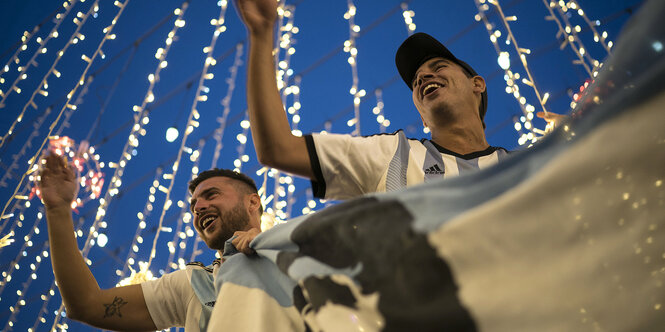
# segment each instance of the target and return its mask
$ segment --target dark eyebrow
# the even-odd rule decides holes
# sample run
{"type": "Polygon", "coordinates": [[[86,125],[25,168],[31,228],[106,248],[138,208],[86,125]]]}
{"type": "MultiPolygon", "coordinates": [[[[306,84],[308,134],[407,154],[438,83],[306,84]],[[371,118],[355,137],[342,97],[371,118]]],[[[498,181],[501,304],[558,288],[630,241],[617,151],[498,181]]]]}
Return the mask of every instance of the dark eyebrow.
{"type": "MultiPolygon", "coordinates": [[[[430,70],[436,67],[443,62],[447,63],[445,64],[450,64],[451,62],[450,60],[443,58],[430,62],[427,66],[430,70]]],[[[413,86],[415,81],[418,76],[419,72],[419,70],[418,69],[414,75],[413,80],[411,85],[413,86]]]]}
{"type": "MultiPolygon", "coordinates": [[[[207,195],[214,191],[219,191],[219,188],[213,187],[206,189],[199,193],[198,197],[207,195]]],[[[196,197],[192,197],[190,200],[190,211],[193,211],[195,203],[196,203],[197,199],[196,197]]]]}

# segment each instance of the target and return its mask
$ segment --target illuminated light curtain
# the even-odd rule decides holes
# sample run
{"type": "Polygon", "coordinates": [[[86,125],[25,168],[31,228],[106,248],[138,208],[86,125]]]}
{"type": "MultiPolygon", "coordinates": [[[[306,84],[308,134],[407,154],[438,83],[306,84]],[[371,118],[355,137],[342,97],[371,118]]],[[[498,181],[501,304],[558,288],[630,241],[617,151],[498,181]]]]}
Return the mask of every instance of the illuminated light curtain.
{"type": "Polygon", "coordinates": [[[547,114],[547,109],[545,105],[549,97],[549,93],[541,94],[530,71],[528,66],[527,55],[530,54],[530,50],[525,48],[520,48],[510,28],[509,22],[513,22],[517,20],[517,16],[505,16],[498,0],[476,0],[475,3],[479,12],[475,19],[478,21],[483,21],[484,25],[488,32],[491,41],[497,52],[499,65],[505,72],[504,79],[507,85],[506,92],[513,95],[523,113],[515,123],[515,129],[522,134],[518,140],[519,145],[523,145],[528,142],[533,143],[545,134],[545,131],[535,127],[532,123],[534,117],[535,107],[528,103],[526,99],[520,91],[517,83],[520,82],[532,88],[542,110],[547,114]],[[502,50],[498,43],[498,38],[502,37],[502,31],[495,29],[493,24],[489,23],[485,14],[490,8],[488,3],[494,6],[507,34],[506,41],[506,45],[513,45],[514,49],[522,64],[527,77],[521,78],[520,74],[511,70],[510,63],[510,52],[502,50]],[[522,132],[523,128],[526,132],[522,132]]]}
{"type": "MultiPolygon", "coordinates": [[[[143,271],[147,271],[150,267],[156,253],[157,242],[163,226],[164,217],[172,202],[170,198],[171,193],[180,164],[182,153],[186,151],[185,146],[188,137],[199,125],[198,120],[200,116],[196,108],[198,103],[207,101],[207,94],[209,90],[204,84],[208,77],[207,73],[209,68],[216,65],[216,60],[212,57],[218,37],[227,29],[224,23],[224,18],[228,4],[226,0],[222,0],[217,3],[220,8],[219,19],[209,22],[215,27],[210,45],[204,48],[204,52],[207,53],[202,73],[200,77],[196,92],[187,122],[187,126],[184,134],[183,134],[181,143],[176,160],[172,167],[172,172],[167,178],[167,173],[163,176],[170,180],[166,195],[165,202],[162,210],[148,261],[143,271]]],[[[195,160],[198,156],[191,155],[195,160]]]]}
{"type": "MultiPolygon", "coordinates": [[[[20,264],[24,257],[27,257],[27,253],[26,250],[33,245],[32,239],[33,235],[40,233],[39,224],[43,218],[43,214],[40,208],[40,211],[37,216],[33,224],[34,225],[28,234],[23,237],[23,243],[16,257],[12,261],[8,270],[3,272],[3,276],[4,280],[0,284],[0,296],[1,296],[6,286],[13,280],[12,275],[14,271],[20,269],[20,264]]],[[[10,311],[14,312],[14,308],[10,307],[10,311]]]]}
{"type": "Polygon", "coordinates": [[[216,167],[223,146],[222,141],[227,122],[228,116],[231,110],[230,105],[235,87],[236,80],[238,69],[242,62],[243,49],[244,47],[242,43],[236,44],[236,52],[233,64],[229,69],[230,76],[225,80],[228,85],[227,92],[224,98],[222,99],[221,104],[223,108],[222,116],[216,119],[220,125],[216,130],[214,134],[214,138],[216,142],[211,167],[212,168],[216,167]]]}
{"type": "Polygon", "coordinates": [[[155,200],[155,195],[159,189],[160,185],[159,181],[162,175],[162,168],[157,168],[155,172],[154,178],[148,190],[148,196],[143,208],[142,211],[137,212],[137,216],[138,220],[137,227],[130,246],[129,245],[128,253],[123,266],[122,270],[118,269],[116,273],[121,279],[118,284],[119,285],[130,284],[123,279],[134,264],[136,255],[140,248],[137,246],[143,243],[142,231],[148,226],[146,221],[153,209],[153,204],[155,200]]]}
{"type": "Polygon", "coordinates": [[[408,35],[411,36],[414,32],[416,28],[415,22],[414,24],[413,20],[414,15],[415,17],[415,13],[413,10],[409,10],[408,8],[408,4],[405,2],[400,4],[400,6],[402,10],[402,16],[403,16],[407,31],[408,35]]]}
{"type": "MultiPolygon", "coordinates": [[[[22,306],[26,306],[25,295],[33,280],[37,279],[37,272],[43,260],[40,255],[36,255],[34,262],[29,265],[32,271],[30,278],[22,283],[23,287],[22,290],[16,291],[19,292],[19,297],[14,305],[10,307],[11,315],[8,320],[3,331],[9,330],[13,325],[16,320],[22,306]]],[[[41,250],[42,252],[48,249],[48,242],[46,241],[42,244],[41,250]]]]}
{"type": "Polygon", "coordinates": [[[115,195],[119,192],[119,187],[123,184],[121,179],[128,161],[131,160],[133,153],[139,145],[139,137],[145,135],[147,131],[142,127],[150,122],[145,110],[145,106],[154,100],[154,95],[152,91],[155,85],[159,80],[159,74],[161,70],[167,67],[166,57],[178,29],[184,26],[184,21],[182,17],[187,9],[188,3],[184,2],[181,8],[177,8],[173,11],[178,16],[174,22],[174,26],[168,34],[165,43],[165,47],[157,50],[155,56],[159,61],[154,73],[149,75],[148,79],[150,83],[149,87],[142,102],[141,106],[134,106],[134,122],[130,134],[121,154],[120,160],[117,163],[109,162],[108,167],[115,169],[109,185],[103,198],[99,199],[100,203],[94,220],[84,247],[82,252],[85,258],[91,248],[91,237],[95,234],[98,227],[107,224],[103,220],[108,206],[115,195]]]}
{"type": "MultiPolygon", "coordinates": [[[[53,74],[57,79],[62,74],[55,68],[67,51],[70,46],[85,38],[80,31],[90,16],[98,11],[98,0],[89,8],[86,14],[79,12],[74,20],[77,27],[70,37],[65,45],[61,50],[57,52],[57,56],[50,68],[45,74],[18,116],[12,123],[7,131],[0,140],[0,147],[4,144],[7,139],[13,132],[16,125],[22,121],[26,111],[30,106],[35,110],[39,108],[35,102],[35,98],[38,94],[46,98],[48,95],[48,79],[53,74]]],[[[58,36],[57,29],[61,21],[60,19],[47,38],[41,42],[41,46],[33,57],[23,69],[17,79],[26,79],[27,75],[26,71],[31,64],[35,63],[34,59],[39,53],[43,53],[47,50],[44,46],[52,36],[58,36]]],[[[5,94],[2,101],[0,101],[1,106],[8,94],[5,94]]],[[[21,90],[14,86],[14,88],[19,94],[21,90]]],[[[72,6],[66,7],[70,9],[72,6]]]]}
{"type": "MultiPolygon", "coordinates": [[[[32,66],[36,66],[37,64],[35,60],[38,55],[46,53],[47,51],[46,45],[50,39],[58,37],[58,30],[61,24],[74,6],[78,0],[74,0],[70,2],[66,1],[63,3],[64,11],[56,16],[56,24],[45,38],[37,38],[36,40],[40,45],[33,55],[30,60],[28,60],[25,66],[19,66],[17,69],[19,73],[17,77],[8,90],[4,92],[0,90],[0,95],[3,99],[0,99],[0,109],[4,107],[7,97],[14,91],[19,94],[21,93],[21,89],[17,86],[18,82],[27,78],[27,70],[32,66]]],[[[80,27],[83,23],[78,19],[82,16],[77,15],[73,20],[76,25],[80,27]]],[[[6,67],[4,69],[6,73],[10,69],[6,67]]]]}
{"type": "Polygon", "coordinates": [[[19,66],[20,62],[19,54],[23,51],[27,50],[29,42],[40,29],[42,25],[38,25],[33,28],[32,32],[24,31],[23,35],[21,38],[21,44],[17,48],[17,49],[4,66],[2,66],[2,70],[0,73],[0,84],[4,84],[5,80],[1,75],[8,72],[11,68],[12,62],[19,66]]]}
{"type": "Polygon", "coordinates": [[[36,170],[36,163],[39,156],[46,143],[49,139],[55,127],[64,113],[65,109],[70,108],[76,109],[76,106],[70,103],[74,95],[78,91],[78,87],[82,85],[93,62],[102,52],[101,50],[106,40],[115,39],[115,35],[112,33],[112,29],[125,8],[123,4],[117,1],[113,4],[120,8],[111,25],[102,30],[105,34],[93,55],[89,57],[84,54],[82,58],[87,64],[87,65],[74,87],[67,95],[67,100],[58,115],[49,128],[49,131],[42,143],[35,154],[30,160],[27,173],[23,175],[10,199],[6,203],[0,216],[4,216],[7,208],[18,191],[21,186],[26,174],[36,170]]]}
{"type": "MultiPolygon", "coordinates": [[[[189,206],[188,202],[191,194],[185,190],[184,197],[177,204],[180,209],[177,219],[177,225],[174,234],[173,239],[167,243],[167,248],[169,252],[169,256],[167,260],[167,265],[164,270],[166,274],[172,269],[178,268],[183,269],[185,266],[184,255],[188,240],[196,235],[191,223],[193,219],[192,215],[189,211],[189,206]],[[183,230],[183,226],[186,228],[183,230]]],[[[190,155],[190,159],[193,163],[190,171],[191,175],[189,179],[193,180],[199,172],[200,156],[203,149],[206,143],[205,139],[199,140],[197,149],[190,155]]]]}
{"type": "Polygon", "coordinates": [[[349,92],[353,97],[354,117],[347,121],[347,126],[356,128],[352,131],[352,135],[356,136],[361,134],[360,127],[360,111],[359,107],[361,99],[366,93],[364,89],[359,89],[358,83],[357,60],[357,55],[358,51],[356,47],[356,39],[361,28],[355,23],[356,8],[352,0],[347,0],[348,10],[344,15],[344,18],[349,22],[349,39],[344,42],[344,51],[350,54],[347,60],[352,70],[352,86],[349,92]]]}
{"type": "MultiPolygon", "coordinates": [[[[594,79],[603,63],[591,57],[589,50],[584,44],[578,33],[582,31],[582,27],[578,25],[573,26],[571,22],[572,17],[576,14],[583,19],[593,34],[593,39],[595,43],[599,43],[607,53],[601,57],[611,54],[612,41],[607,41],[607,32],[598,33],[595,27],[600,25],[599,21],[592,22],[585,13],[575,1],[550,1],[543,0],[543,3],[549,11],[550,15],[546,16],[546,20],[554,21],[558,29],[556,36],[562,40],[559,48],[563,50],[568,45],[575,54],[577,59],[573,60],[573,64],[583,66],[589,76],[590,80],[594,79]]],[[[580,93],[575,93],[570,104],[571,109],[575,108],[581,95],[580,93]]],[[[586,83],[581,88],[581,93],[588,83],[586,83]]]]}

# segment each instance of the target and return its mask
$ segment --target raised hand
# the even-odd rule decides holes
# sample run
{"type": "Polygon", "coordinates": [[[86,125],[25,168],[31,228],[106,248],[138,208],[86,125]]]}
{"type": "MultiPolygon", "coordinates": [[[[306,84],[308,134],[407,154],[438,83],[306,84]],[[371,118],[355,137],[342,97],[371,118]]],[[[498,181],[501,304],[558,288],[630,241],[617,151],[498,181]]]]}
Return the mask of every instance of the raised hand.
{"type": "Polygon", "coordinates": [[[278,0],[235,0],[236,7],[241,18],[247,27],[250,33],[260,33],[270,31],[274,28],[277,15],[277,8],[278,0]]]}
{"type": "Polygon", "coordinates": [[[548,133],[555,129],[559,125],[563,122],[565,122],[569,117],[569,116],[551,112],[537,112],[536,116],[543,119],[547,122],[546,130],[544,130],[548,133]]]}
{"type": "Polygon", "coordinates": [[[40,174],[41,179],[39,185],[44,205],[47,209],[51,208],[70,207],[72,202],[76,197],[78,188],[77,177],[75,173],[74,168],[67,164],[64,158],[51,152],[45,159],[46,163],[40,174]]]}

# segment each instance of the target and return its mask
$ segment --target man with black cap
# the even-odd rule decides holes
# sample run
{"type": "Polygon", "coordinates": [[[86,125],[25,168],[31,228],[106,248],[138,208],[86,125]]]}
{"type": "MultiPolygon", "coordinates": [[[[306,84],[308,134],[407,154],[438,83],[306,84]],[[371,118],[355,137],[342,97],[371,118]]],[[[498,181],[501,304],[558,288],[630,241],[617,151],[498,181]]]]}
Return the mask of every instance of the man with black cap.
{"type": "Polygon", "coordinates": [[[263,164],[311,179],[314,196],[329,199],[346,199],[372,192],[391,191],[427,181],[454,176],[467,171],[488,167],[507,157],[506,149],[489,146],[485,137],[483,119],[487,109],[487,95],[485,81],[465,62],[456,58],[446,47],[427,34],[417,33],[406,39],[398,49],[395,60],[399,73],[412,92],[413,101],[420,114],[424,126],[428,127],[432,135],[432,140],[408,139],[401,130],[394,133],[361,137],[332,134],[313,134],[299,137],[292,134],[276,83],[272,53],[277,2],[273,0],[237,0],[236,4],[241,17],[248,29],[250,44],[247,96],[252,134],[259,161],[263,164]]]}

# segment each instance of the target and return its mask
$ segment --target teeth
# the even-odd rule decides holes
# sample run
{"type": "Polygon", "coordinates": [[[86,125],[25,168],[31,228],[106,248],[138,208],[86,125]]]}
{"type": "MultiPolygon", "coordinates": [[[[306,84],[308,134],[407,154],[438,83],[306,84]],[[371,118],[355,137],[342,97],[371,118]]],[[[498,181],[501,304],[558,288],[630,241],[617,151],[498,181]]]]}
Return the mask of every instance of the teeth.
{"type": "Polygon", "coordinates": [[[437,88],[441,87],[441,85],[436,83],[429,83],[423,90],[423,96],[428,94],[429,93],[433,90],[437,89],[437,88]]]}
{"type": "Polygon", "coordinates": [[[202,228],[205,229],[210,223],[216,219],[216,216],[206,216],[201,222],[202,228]]]}

